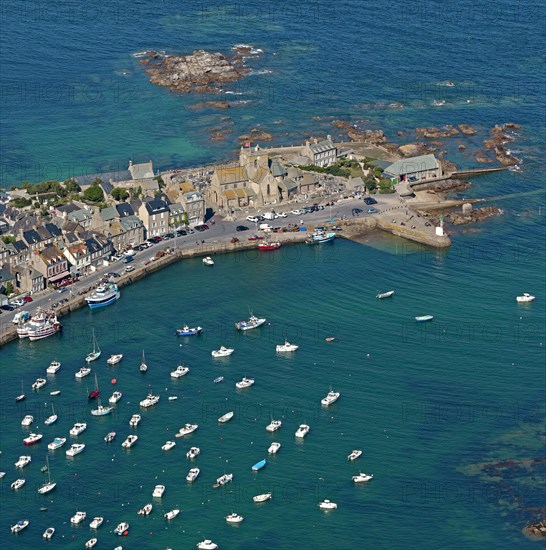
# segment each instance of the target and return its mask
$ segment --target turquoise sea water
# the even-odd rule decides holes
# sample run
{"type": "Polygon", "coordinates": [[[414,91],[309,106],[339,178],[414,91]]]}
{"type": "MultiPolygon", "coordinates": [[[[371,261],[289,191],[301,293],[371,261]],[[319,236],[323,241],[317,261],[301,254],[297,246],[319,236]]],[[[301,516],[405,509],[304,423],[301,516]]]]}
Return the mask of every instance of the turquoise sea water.
{"type": "MultiPolygon", "coordinates": [[[[60,5],[14,2],[2,10],[1,61],[2,99],[1,120],[2,184],[126,168],[127,160],[153,160],[157,167],[192,165],[224,159],[236,147],[235,140],[214,144],[207,139],[226,112],[187,110],[188,105],[209,97],[176,96],[150,85],[131,53],[149,48],[188,52],[199,47],[227,52],[235,43],[249,43],[265,52],[247,63],[257,72],[229,89],[251,103],[230,109],[235,137],[259,125],[275,134],[277,143],[295,142],[308,133],[336,134],[326,115],[385,130],[390,137],[418,126],[469,123],[484,132],[466,141],[468,151],[479,148],[489,126],[511,120],[522,124],[512,148],[523,157],[522,171],[478,178],[469,194],[492,197],[506,213],[475,228],[456,228],[451,250],[437,253],[394,238],[367,236],[361,244],[338,240],[329,247],[295,246],[264,256],[248,252],[219,258],[212,270],[197,261],[184,261],[123,290],[122,300],[100,312],[79,311],[63,319],[64,334],[39,343],[16,342],[0,350],[0,470],[7,472],[1,488],[0,542],[5,549],[44,544],[40,534],[50,525],[58,529],[52,544],[79,549],[92,535],[86,525],[73,529],[68,520],[78,509],[107,518],[98,533],[100,548],[119,543],[110,531],[122,520],[132,524],[123,548],[190,548],[207,536],[224,548],[445,548],[534,548],[519,532],[544,503],[544,466],[479,473],[478,463],[544,456],[545,243],[544,238],[544,83],[540,48],[545,13],[538,2],[512,3],[418,2],[408,8],[381,1],[369,7],[356,2],[248,5],[118,2],[115,8],[91,2],[60,5]],[[86,396],[95,381],[73,379],[89,350],[93,326],[104,354],[94,365],[104,397],[113,392],[112,377],[124,396],[113,415],[92,418],[86,396]],[[85,452],[68,461],[62,449],[48,453],[46,444],[81,420],[90,426],[78,439],[88,444],[85,452]],[[160,404],[144,412],[137,445],[126,453],[120,448],[131,416],[150,389],[161,394],[160,404]],[[45,440],[31,449],[23,448],[20,421],[25,414],[35,415],[45,440]],[[246,316],[250,307],[272,324],[243,336],[232,325],[246,316]],[[191,445],[201,446],[199,481],[190,487],[183,479],[191,466],[184,454],[191,445]],[[40,393],[33,394],[29,387],[55,357],[64,366],[40,393]],[[160,448],[186,421],[199,423],[199,429],[166,454],[160,448]],[[20,474],[12,465],[27,449],[34,462],[22,473],[28,484],[16,494],[8,487],[20,474]],[[51,495],[37,498],[46,453],[58,488],[51,495]],[[168,489],[148,519],[136,516],[158,482],[168,489]],[[206,327],[201,338],[177,339],[173,331],[185,322],[206,327]],[[262,472],[252,473],[251,468],[277,439],[283,446],[262,472]],[[286,337],[302,346],[293,357],[276,357],[273,347],[286,337]],[[213,361],[209,352],[223,344],[237,348],[231,359],[213,361]],[[331,386],[343,395],[328,411],[318,405],[331,386]],[[219,491],[211,483],[224,472],[234,472],[235,482],[219,491]],[[16,538],[8,527],[22,517],[29,517],[31,526],[16,538]],[[244,392],[235,391],[234,383],[245,375],[256,377],[256,385],[244,392]],[[192,369],[188,376],[177,381],[168,375],[182,360],[192,369]],[[375,478],[363,487],[352,486],[351,477],[361,469],[375,478]],[[325,497],[339,503],[333,514],[320,513],[316,503],[325,497]],[[272,437],[264,429],[272,416],[283,418],[283,428],[272,437]],[[538,296],[534,304],[518,307],[514,296],[526,291],[538,296]],[[304,442],[296,443],[293,433],[301,421],[312,427],[304,442]],[[252,495],[271,490],[275,498],[259,507],[251,502],[252,495]],[[246,518],[238,528],[226,524],[223,517],[234,510],[246,518]],[[184,511],[169,525],[160,514],[177,506],[184,511]],[[53,402],[60,417],[57,425],[43,427],[53,402]],[[106,357],[117,352],[125,354],[119,367],[106,367],[106,357]],[[364,456],[355,464],[345,460],[352,448],[363,448],[364,456]],[[396,289],[393,300],[376,301],[376,291],[396,289]],[[414,315],[434,314],[431,324],[415,325],[414,315]],[[222,426],[215,419],[232,409],[236,419],[222,426]],[[144,376],[138,370],[143,348],[150,368],[144,376]],[[28,400],[14,404],[23,379],[28,400]],[[109,446],[101,439],[113,428],[119,435],[109,446]],[[394,111],[380,105],[401,100],[406,108],[394,111]],[[442,109],[430,105],[439,95],[448,102],[442,109]],[[59,387],[63,394],[50,398],[49,390],[59,387]],[[455,89],[435,84],[455,80],[455,89]]],[[[472,154],[457,152],[459,137],[445,146],[462,166],[473,166],[472,154]]]]}

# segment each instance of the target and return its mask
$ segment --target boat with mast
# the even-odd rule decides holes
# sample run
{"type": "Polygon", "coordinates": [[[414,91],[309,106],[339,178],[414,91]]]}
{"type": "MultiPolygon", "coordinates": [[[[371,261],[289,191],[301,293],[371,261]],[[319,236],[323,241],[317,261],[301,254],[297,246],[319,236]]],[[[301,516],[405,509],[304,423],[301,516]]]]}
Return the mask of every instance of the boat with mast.
{"type": "Polygon", "coordinates": [[[142,354],[142,360],[141,364],[139,368],[140,372],[145,373],[148,369],[148,367],[145,360],[145,353],[143,349],[142,354]]]}
{"type": "Polygon", "coordinates": [[[51,415],[43,422],[47,425],[50,425],[56,422],[58,418],[58,416],[55,412],[53,404],[52,405],[52,415],[51,415]]]}
{"type": "Polygon", "coordinates": [[[261,326],[266,322],[266,318],[258,318],[253,314],[251,310],[249,310],[250,316],[248,320],[245,320],[235,323],[235,326],[238,330],[245,331],[257,328],[261,326]]]}
{"type": "Polygon", "coordinates": [[[41,485],[37,490],[39,494],[46,494],[50,492],[55,489],[56,485],[56,482],[52,482],[51,479],[48,457],[46,455],[46,461],[48,477],[48,482],[41,485]]]}
{"type": "Polygon", "coordinates": [[[114,408],[115,407],[109,406],[103,406],[99,397],[98,402],[98,408],[94,409],[91,410],[91,414],[95,416],[104,416],[110,414],[114,408]]]}
{"type": "Polygon", "coordinates": [[[98,386],[97,376],[95,372],[95,389],[88,393],[88,399],[96,399],[99,397],[100,393],[98,386]]]}
{"type": "Polygon", "coordinates": [[[94,361],[100,357],[101,353],[100,346],[99,348],[96,338],[95,331],[93,328],[93,350],[87,355],[85,359],[87,363],[94,361]]]}
{"type": "Polygon", "coordinates": [[[15,398],[16,402],[18,402],[23,401],[26,397],[26,396],[24,392],[24,385],[22,380],[21,382],[21,394],[20,394],[15,398]]]}

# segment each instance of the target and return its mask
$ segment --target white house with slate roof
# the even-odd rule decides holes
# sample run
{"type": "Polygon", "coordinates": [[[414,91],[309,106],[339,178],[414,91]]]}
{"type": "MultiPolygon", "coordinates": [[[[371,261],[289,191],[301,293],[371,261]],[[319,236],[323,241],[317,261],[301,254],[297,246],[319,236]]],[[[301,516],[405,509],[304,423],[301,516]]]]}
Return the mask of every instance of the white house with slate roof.
{"type": "Polygon", "coordinates": [[[333,143],[330,136],[328,135],[326,140],[319,142],[316,140],[312,143],[306,141],[300,155],[308,157],[313,165],[321,167],[329,166],[338,160],[338,155],[337,148],[333,143]]]}

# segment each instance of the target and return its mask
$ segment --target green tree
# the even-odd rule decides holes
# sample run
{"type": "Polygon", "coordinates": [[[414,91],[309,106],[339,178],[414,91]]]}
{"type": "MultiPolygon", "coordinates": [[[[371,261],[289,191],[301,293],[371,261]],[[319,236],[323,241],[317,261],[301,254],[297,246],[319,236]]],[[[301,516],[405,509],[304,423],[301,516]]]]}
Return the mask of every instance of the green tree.
{"type": "Polygon", "coordinates": [[[23,197],[16,197],[10,201],[10,205],[14,207],[15,208],[23,208],[32,204],[32,201],[23,197]]]}
{"type": "Polygon", "coordinates": [[[186,213],[185,211],[182,218],[182,222],[186,225],[189,225],[189,219],[187,211],[186,213]]]}
{"type": "Polygon", "coordinates": [[[64,182],[64,187],[68,193],[77,193],[81,192],[81,188],[75,180],[71,178],[65,181],[64,182]]]}
{"type": "Polygon", "coordinates": [[[393,185],[391,180],[387,178],[382,178],[379,184],[379,193],[384,194],[394,193],[394,190],[393,185]]]}
{"type": "Polygon", "coordinates": [[[377,182],[373,178],[369,178],[365,180],[365,187],[371,192],[375,190],[377,186],[377,182]]]}
{"type": "Polygon", "coordinates": [[[6,283],[5,290],[7,296],[11,295],[14,291],[14,289],[13,284],[9,281],[6,283]]]}
{"type": "Polygon", "coordinates": [[[112,197],[117,201],[125,201],[130,195],[130,193],[125,189],[119,187],[115,187],[111,192],[112,197]]]}
{"type": "Polygon", "coordinates": [[[96,179],[93,184],[84,191],[83,195],[84,199],[96,203],[100,202],[104,200],[104,194],[102,190],[96,182],[96,179]]]}
{"type": "Polygon", "coordinates": [[[6,236],[2,236],[2,241],[6,244],[13,243],[17,242],[15,241],[17,240],[15,236],[5,235],[6,236]]]}

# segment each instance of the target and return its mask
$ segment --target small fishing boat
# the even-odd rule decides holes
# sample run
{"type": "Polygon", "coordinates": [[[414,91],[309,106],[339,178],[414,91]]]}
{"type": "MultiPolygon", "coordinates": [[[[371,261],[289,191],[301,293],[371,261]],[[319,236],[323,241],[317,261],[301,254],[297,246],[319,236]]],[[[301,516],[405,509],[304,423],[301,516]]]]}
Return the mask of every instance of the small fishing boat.
{"type": "Polygon", "coordinates": [[[200,448],[198,447],[191,447],[187,453],[186,454],[187,458],[189,459],[193,459],[197,457],[200,453],[200,448]]]}
{"type": "Polygon", "coordinates": [[[151,503],[148,503],[142,508],[138,510],[137,515],[143,515],[147,516],[148,515],[152,512],[153,506],[151,503]]]}
{"type": "Polygon", "coordinates": [[[166,487],[163,485],[156,485],[153,491],[152,496],[155,498],[161,498],[163,495],[165,491],[166,487]]]}
{"type": "Polygon", "coordinates": [[[333,232],[316,231],[311,235],[306,238],[306,243],[311,245],[316,244],[321,244],[333,241],[336,234],[333,232]]]}
{"type": "Polygon", "coordinates": [[[213,381],[214,384],[219,383],[223,381],[224,379],[224,377],[223,376],[220,376],[216,377],[213,381]]]}
{"type": "Polygon", "coordinates": [[[40,442],[44,435],[40,434],[31,433],[29,436],[23,439],[23,443],[25,446],[29,446],[37,443],[40,442]]]}
{"type": "Polygon", "coordinates": [[[325,501],[320,502],[318,506],[322,510],[330,510],[337,509],[337,504],[327,499],[323,500],[325,501]]]}
{"type": "Polygon", "coordinates": [[[94,328],[93,331],[93,348],[91,352],[86,356],[85,361],[88,363],[94,361],[100,357],[101,353],[101,351],[98,345],[96,338],[94,328]]]}
{"type": "Polygon", "coordinates": [[[196,424],[192,424],[186,423],[183,427],[179,429],[179,431],[176,435],[176,437],[182,437],[190,434],[195,431],[198,427],[198,425],[196,424]]]}
{"type": "Polygon", "coordinates": [[[21,478],[14,481],[10,486],[12,490],[16,491],[23,487],[26,482],[26,480],[21,478]]]}
{"type": "Polygon", "coordinates": [[[258,243],[258,249],[261,251],[267,251],[279,249],[281,247],[281,243],[279,241],[273,242],[269,242],[264,240],[263,242],[258,243]]]}
{"type": "Polygon", "coordinates": [[[213,350],[211,353],[212,357],[217,358],[230,356],[235,350],[232,348],[227,348],[223,346],[221,346],[219,350],[213,350]]]}
{"type": "Polygon", "coordinates": [[[129,529],[129,524],[126,522],[120,522],[122,523],[118,524],[114,530],[114,533],[119,536],[120,536],[124,535],[125,537],[128,533],[129,529]]]}
{"type": "Polygon", "coordinates": [[[335,339],[335,337],[326,337],[325,340],[327,342],[333,342],[335,339]]]}
{"type": "Polygon", "coordinates": [[[100,517],[94,517],[89,526],[92,529],[97,529],[101,526],[104,521],[104,518],[99,516],[100,517]]]}
{"type": "Polygon", "coordinates": [[[326,397],[324,397],[321,401],[321,405],[326,407],[331,405],[336,402],[339,398],[340,396],[340,392],[335,392],[331,390],[330,390],[326,397]]]}
{"type": "Polygon", "coordinates": [[[16,395],[15,401],[18,402],[23,401],[26,397],[25,392],[24,394],[24,389],[23,380],[21,383],[21,395],[20,393],[17,397],[16,395]]]}
{"type": "Polygon", "coordinates": [[[138,439],[138,435],[133,435],[131,434],[123,441],[122,446],[124,448],[130,448],[136,443],[138,439]]]}
{"type": "Polygon", "coordinates": [[[265,494],[260,494],[253,497],[253,501],[256,503],[261,503],[271,499],[272,497],[272,493],[263,493],[265,494]]]}
{"type": "Polygon", "coordinates": [[[251,312],[248,320],[244,320],[234,324],[238,330],[245,331],[257,328],[261,326],[266,322],[266,318],[259,318],[255,316],[251,312]]]}
{"type": "Polygon", "coordinates": [[[31,415],[25,415],[21,422],[21,426],[25,426],[25,427],[29,426],[33,423],[34,419],[35,418],[31,415]]]}
{"type": "Polygon", "coordinates": [[[55,437],[53,441],[54,442],[49,443],[48,445],[48,449],[51,450],[55,450],[63,446],[66,442],[66,438],[59,437],[55,437]]]}
{"type": "Polygon", "coordinates": [[[206,539],[196,544],[198,550],[217,550],[219,546],[209,539],[206,539]]]}
{"type": "Polygon", "coordinates": [[[230,411],[218,418],[218,422],[221,423],[225,423],[232,419],[234,415],[234,411],[230,411]]]}
{"type": "Polygon", "coordinates": [[[150,392],[144,400],[140,401],[139,405],[144,408],[148,408],[158,403],[160,399],[160,395],[154,395],[154,394],[150,392]]]}
{"type": "Polygon", "coordinates": [[[247,388],[251,386],[255,383],[255,380],[250,378],[243,377],[243,379],[235,384],[237,389],[243,389],[247,388]]]}
{"type": "Polygon", "coordinates": [[[61,367],[61,363],[55,360],[50,363],[46,370],[47,374],[56,374],[60,368],[61,367]]]}
{"type": "Polygon", "coordinates": [[[121,398],[123,394],[119,391],[114,391],[112,395],[109,399],[109,403],[112,404],[116,404],[121,398]]]}
{"type": "Polygon", "coordinates": [[[253,465],[252,468],[253,471],[258,471],[264,468],[267,462],[266,459],[263,459],[253,465]]]}
{"type": "Polygon", "coordinates": [[[295,433],[295,436],[299,438],[303,438],[307,435],[310,430],[309,426],[305,424],[301,424],[295,433]]]}
{"type": "Polygon", "coordinates": [[[52,413],[44,422],[45,425],[50,425],[54,423],[58,420],[58,416],[55,412],[53,404],[52,405],[52,413]]]}
{"type": "Polygon", "coordinates": [[[65,454],[69,457],[73,457],[80,453],[84,451],[85,447],[85,444],[81,443],[80,444],[76,443],[71,445],[71,447],[67,450],[65,454]]]}
{"type": "Polygon", "coordinates": [[[71,517],[71,521],[70,519],[71,524],[77,525],[78,524],[85,520],[87,516],[86,512],[78,511],[77,511],[75,515],[71,517]]]}
{"type": "Polygon", "coordinates": [[[54,490],[57,484],[56,483],[51,481],[51,478],[49,466],[48,457],[46,457],[46,465],[48,476],[48,481],[40,486],[36,491],[40,494],[46,494],[54,490]]]}
{"type": "Polygon", "coordinates": [[[177,444],[173,441],[168,441],[160,448],[164,451],[167,451],[173,448],[177,444]]]}
{"type": "Polygon", "coordinates": [[[195,327],[190,327],[187,325],[183,325],[185,326],[181,329],[177,329],[176,331],[176,335],[179,336],[185,337],[190,336],[200,335],[202,331],[202,327],[199,326],[195,327]]]}
{"type": "Polygon", "coordinates": [[[173,371],[171,371],[170,376],[174,378],[179,378],[186,375],[189,371],[189,367],[182,365],[178,365],[176,369],[173,371]]]}
{"type": "Polygon", "coordinates": [[[216,479],[216,483],[217,482],[214,487],[217,487],[222,486],[232,481],[233,479],[233,474],[231,473],[229,474],[225,474],[216,479]]]}
{"type": "Polygon", "coordinates": [[[141,421],[141,417],[142,418],[140,414],[133,414],[129,422],[129,425],[132,427],[137,427],[141,421]]]}
{"type": "Polygon", "coordinates": [[[178,509],[174,509],[164,514],[165,519],[167,520],[171,520],[175,518],[180,512],[180,510],[178,509]]]}
{"type": "Polygon", "coordinates": [[[268,453],[271,454],[276,454],[279,450],[281,447],[281,443],[277,442],[272,442],[268,449],[268,453]]]}
{"type": "Polygon", "coordinates": [[[15,465],[16,468],[23,468],[28,465],[31,461],[31,456],[21,455],[15,465]]]}
{"type": "Polygon", "coordinates": [[[87,424],[85,423],[75,423],[73,427],[69,430],[70,435],[75,436],[77,436],[87,429],[87,424]]]}
{"type": "Polygon", "coordinates": [[[141,364],[139,368],[140,372],[145,373],[148,369],[148,367],[145,361],[145,353],[143,349],[142,354],[142,359],[141,364]]]}
{"type": "Polygon", "coordinates": [[[75,373],[75,378],[79,379],[83,378],[87,376],[91,373],[91,368],[87,367],[81,367],[78,372],[75,373]]]}
{"type": "Polygon", "coordinates": [[[55,532],[55,528],[51,527],[49,527],[44,531],[43,536],[44,539],[49,540],[53,537],[55,532]]]}
{"type": "Polygon", "coordinates": [[[237,524],[242,522],[244,519],[244,517],[237,514],[237,513],[234,512],[225,517],[226,521],[226,522],[231,523],[237,524]]]}
{"type": "Polygon", "coordinates": [[[425,322],[430,321],[433,319],[433,315],[425,315],[421,316],[416,316],[415,319],[418,322],[425,322]]]}
{"type": "Polygon", "coordinates": [[[278,430],[282,425],[282,421],[280,420],[274,420],[272,419],[270,424],[267,425],[265,429],[269,432],[274,432],[278,430]]]}
{"type": "Polygon", "coordinates": [[[96,545],[98,541],[97,538],[91,538],[84,544],[85,548],[92,548],[96,545]]]}
{"type": "Polygon", "coordinates": [[[100,393],[98,385],[98,382],[96,372],[95,375],[95,389],[91,391],[88,395],[88,399],[96,399],[99,397],[100,393]]]}
{"type": "Polygon", "coordinates": [[[348,460],[353,461],[359,458],[363,453],[363,451],[361,450],[353,450],[348,456],[347,458],[348,460]]]}
{"type": "Polygon", "coordinates": [[[32,389],[35,391],[40,389],[44,386],[45,386],[47,382],[46,380],[42,378],[38,378],[32,385],[32,389]]]}
{"type": "Polygon", "coordinates": [[[285,340],[284,344],[278,345],[276,345],[276,352],[279,353],[283,353],[292,352],[296,351],[299,347],[298,345],[292,344],[285,340]]]}
{"type": "Polygon", "coordinates": [[[523,293],[525,294],[516,297],[516,301],[519,303],[528,303],[533,301],[537,298],[535,296],[531,295],[528,293],[523,293]]]}
{"type": "Polygon", "coordinates": [[[391,297],[395,294],[395,291],[393,290],[385,292],[381,293],[378,293],[376,296],[377,299],[383,299],[391,297]]]}
{"type": "Polygon", "coordinates": [[[186,477],[186,480],[191,483],[192,482],[197,478],[200,472],[200,469],[198,468],[191,468],[188,473],[186,477]]]}
{"type": "Polygon", "coordinates": [[[209,266],[213,266],[214,264],[214,260],[209,256],[202,258],[202,260],[203,264],[209,266]]]}
{"type": "Polygon", "coordinates": [[[115,439],[116,435],[116,432],[112,432],[114,431],[110,432],[104,437],[104,441],[107,443],[111,442],[115,439]]]}
{"type": "Polygon", "coordinates": [[[373,479],[373,473],[369,475],[361,472],[359,474],[352,477],[352,482],[357,483],[367,482],[373,479]]]}
{"type": "Polygon", "coordinates": [[[108,360],[107,358],[107,364],[111,366],[118,364],[122,359],[123,358],[123,354],[112,354],[108,360]]]}
{"type": "Polygon", "coordinates": [[[15,534],[18,533],[24,529],[29,525],[29,520],[25,519],[26,520],[19,520],[16,524],[11,526],[11,532],[15,534]]]}

